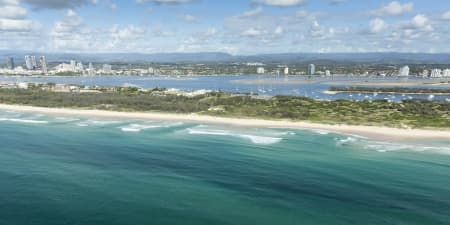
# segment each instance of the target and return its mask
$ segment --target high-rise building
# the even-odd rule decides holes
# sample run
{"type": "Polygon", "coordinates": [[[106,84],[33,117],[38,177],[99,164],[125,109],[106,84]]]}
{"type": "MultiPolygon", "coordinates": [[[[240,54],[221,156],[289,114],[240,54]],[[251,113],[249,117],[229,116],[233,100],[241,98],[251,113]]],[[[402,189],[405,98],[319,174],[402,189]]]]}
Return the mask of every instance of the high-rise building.
{"type": "Polygon", "coordinates": [[[450,69],[445,69],[444,71],[443,69],[442,76],[443,77],[450,77],[450,69]]]}
{"type": "Polygon", "coordinates": [[[265,71],[264,67],[258,67],[257,70],[257,74],[264,74],[265,72],[265,71]]]}
{"type": "Polygon", "coordinates": [[[330,70],[326,70],[325,73],[326,76],[331,76],[331,74],[330,70]]]}
{"type": "Polygon", "coordinates": [[[153,67],[149,67],[148,70],[148,74],[152,74],[151,75],[155,74],[155,71],[153,67]]]}
{"type": "Polygon", "coordinates": [[[40,59],[41,70],[44,75],[47,75],[48,74],[47,63],[46,58],[45,56],[41,56],[40,59]]]}
{"type": "Polygon", "coordinates": [[[310,64],[308,67],[308,74],[310,75],[314,75],[315,73],[315,65],[314,64],[310,64]]]}
{"type": "Polygon", "coordinates": [[[402,67],[399,71],[398,77],[399,76],[405,77],[409,76],[410,69],[409,66],[406,66],[402,67]]]}
{"type": "Polygon", "coordinates": [[[431,70],[431,72],[430,77],[434,78],[438,78],[442,77],[442,70],[440,69],[435,69],[431,70]]]}
{"type": "Polygon", "coordinates": [[[32,70],[33,68],[32,59],[30,55],[26,55],[25,57],[25,61],[26,67],[28,70],[32,70]]]}
{"type": "Polygon", "coordinates": [[[13,70],[14,70],[15,67],[14,62],[14,58],[12,57],[8,57],[7,66],[8,69],[13,70]]]}
{"type": "Polygon", "coordinates": [[[77,68],[75,67],[77,67],[76,62],[75,60],[70,60],[71,71],[72,70],[74,72],[76,72],[77,68]]]}
{"type": "Polygon", "coordinates": [[[76,65],[76,71],[83,72],[84,70],[84,64],[83,66],[82,62],[77,62],[76,65]]]}
{"type": "Polygon", "coordinates": [[[34,70],[38,68],[37,59],[36,61],[36,56],[32,55],[31,57],[31,61],[33,69],[34,70]]]}
{"type": "Polygon", "coordinates": [[[103,73],[107,74],[111,74],[112,72],[112,66],[108,64],[104,64],[103,67],[103,73]]]}
{"type": "Polygon", "coordinates": [[[284,75],[289,75],[289,69],[290,68],[286,67],[284,69],[284,75]]]}
{"type": "Polygon", "coordinates": [[[423,70],[422,75],[421,73],[422,77],[429,77],[429,71],[427,70],[423,70]]]}
{"type": "Polygon", "coordinates": [[[88,70],[88,75],[90,76],[94,76],[95,75],[95,71],[93,67],[93,64],[91,63],[89,63],[88,70]]]}

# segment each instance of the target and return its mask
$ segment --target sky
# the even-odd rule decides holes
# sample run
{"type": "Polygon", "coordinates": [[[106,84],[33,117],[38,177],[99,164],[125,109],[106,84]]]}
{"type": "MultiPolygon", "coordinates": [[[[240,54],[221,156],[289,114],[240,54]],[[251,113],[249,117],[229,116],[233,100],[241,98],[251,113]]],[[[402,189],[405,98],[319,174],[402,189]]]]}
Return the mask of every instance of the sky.
{"type": "Polygon", "coordinates": [[[0,49],[48,52],[105,53],[133,52],[138,53],[193,52],[224,52],[236,55],[313,52],[317,53],[340,52],[405,52],[450,53],[450,0],[409,0],[405,1],[361,0],[122,0],[0,0],[0,49]]]}

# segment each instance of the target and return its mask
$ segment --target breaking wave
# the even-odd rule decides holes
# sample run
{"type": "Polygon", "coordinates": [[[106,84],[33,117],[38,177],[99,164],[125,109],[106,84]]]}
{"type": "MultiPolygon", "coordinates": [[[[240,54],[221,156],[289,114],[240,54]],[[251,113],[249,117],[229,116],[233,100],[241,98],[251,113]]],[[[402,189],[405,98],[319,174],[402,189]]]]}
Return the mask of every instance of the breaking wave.
{"type": "Polygon", "coordinates": [[[195,127],[197,128],[187,128],[187,132],[190,134],[199,135],[209,135],[224,136],[237,137],[243,139],[248,140],[255,144],[262,144],[266,145],[273,144],[277,143],[283,140],[283,138],[278,136],[281,136],[289,134],[288,132],[286,133],[272,133],[276,135],[276,137],[270,136],[262,136],[253,134],[245,133],[240,133],[235,131],[229,130],[211,129],[207,129],[203,128],[206,126],[203,125],[199,126],[195,127]]]}
{"type": "Polygon", "coordinates": [[[0,118],[0,121],[14,122],[21,123],[39,124],[46,124],[49,122],[47,121],[40,120],[26,119],[10,118],[0,118]]]}
{"type": "Polygon", "coordinates": [[[141,124],[133,123],[119,128],[124,132],[139,132],[144,130],[162,128],[168,128],[172,127],[179,126],[183,125],[182,121],[177,123],[159,123],[151,124],[153,123],[147,124],[141,124]]]}
{"type": "Polygon", "coordinates": [[[76,124],[76,125],[81,127],[94,126],[106,126],[121,123],[120,121],[116,121],[98,120],[90,120],[83,121],[76,124]]]}
{"type": "Polygon", "coordinates": [[[412,144],[404,143],[395,143],[378,141],[367,139],[363,137],[360,138],[355,136],[350,136],[352,137],[336,138],[335,137],[335,141],[338,146],[351,146],[365,150],[376,151],[382,153],[386,152],[403,151],[426,152],[430,152],[444,154],[450,154],[450,145],[438,144],[435,145],[419,143],[412,144]]]}

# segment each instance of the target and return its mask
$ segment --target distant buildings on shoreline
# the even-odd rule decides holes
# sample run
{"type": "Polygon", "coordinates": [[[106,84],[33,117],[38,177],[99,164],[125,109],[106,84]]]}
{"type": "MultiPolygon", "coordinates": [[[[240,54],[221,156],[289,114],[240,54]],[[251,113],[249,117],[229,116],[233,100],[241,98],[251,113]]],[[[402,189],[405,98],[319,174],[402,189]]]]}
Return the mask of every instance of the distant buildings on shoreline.
{"type": "Polygon", "coordinates": [[[315,75],[316,71],[315,70],[315,65],[314,64],[310,64],[308,67],[308,75],[315,75]]]}
{"type": "Polygon", "coordinates": [[[425,69],[421,72],[417,72],[417,66],[413,68],[414,74],[411,75],[411,69],[407,64],[398,69],[394,66],[389,67],[385,67],[379,70],[366,70],[359,68],[335,68],[322,65],[318,67],[314,64],[305,65],[300,68],[296,66],[291,67],[281,64],[276,65],[272,64],[267,65],[260,62],[240,63],[233,63],[220,65],[222,70],[228,73],[222,73],[211,65],[207,64],[156,64],[156,68],[152,66],[145,68],[146,65],[116,64],[114,66],[109,64],[97,64],[89,63],[84,65],[82,61],[70,60],[67,62],[63,62],[57,65],[53,63],[49,65],[45,56],[37,57],[33,55],[25,55],[23,64],[18,65],[13,57],[8,57],[6,63],[6,68],[0,68],[0,74],[13,75],[81,75],[85,76],[108,75],[139,75],[143,74],[154,75],[191,75],[242,74],[277,75],[306,75],[310,76],[314,75],[323,76],[343,75],[354,76],[376,76],[407,77],[412,76],[419,77],[442,78],[450,77],[450,69],[439,69],[435,68],[429,70],[425,69]],[[356,74],[351,71],[358,71],[356,74]]]}

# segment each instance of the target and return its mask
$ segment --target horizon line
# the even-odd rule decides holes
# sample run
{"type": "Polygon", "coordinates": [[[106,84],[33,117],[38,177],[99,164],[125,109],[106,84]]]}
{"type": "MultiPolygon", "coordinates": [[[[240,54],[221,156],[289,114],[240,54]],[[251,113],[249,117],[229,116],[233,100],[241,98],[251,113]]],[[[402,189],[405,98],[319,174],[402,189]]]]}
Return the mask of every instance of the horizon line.
{"type": "Polygon", "coordinates": [[[276,55],[299,54],[316,54],[320,55],[333,54],[416,54],[439,55],[446,54],[450,55],[450,52],[432,52],[434,53],[426,52],[413,52],[391,51],[383,51],[375,52],[377,51],[370,52],[372,51],[364,52],[284,52],[262,53],[235,54],[231,53],[218,51],[208,51],[186,52],[175,52],[177,51],[169,52],[109,52],[76,52],[66,51],[68,52],[60,51],[46,51],[48,52],[37,50],[20,50],[0,49],[0,55],[2,51],[4,53],[10,52],[13,53],[34,53],[57,54],[88,54],[92,55],[101,54],[138,54],[145,55],[168,54],[224,54],[232,56],[246,56],[269,55],[276,55]]]}

